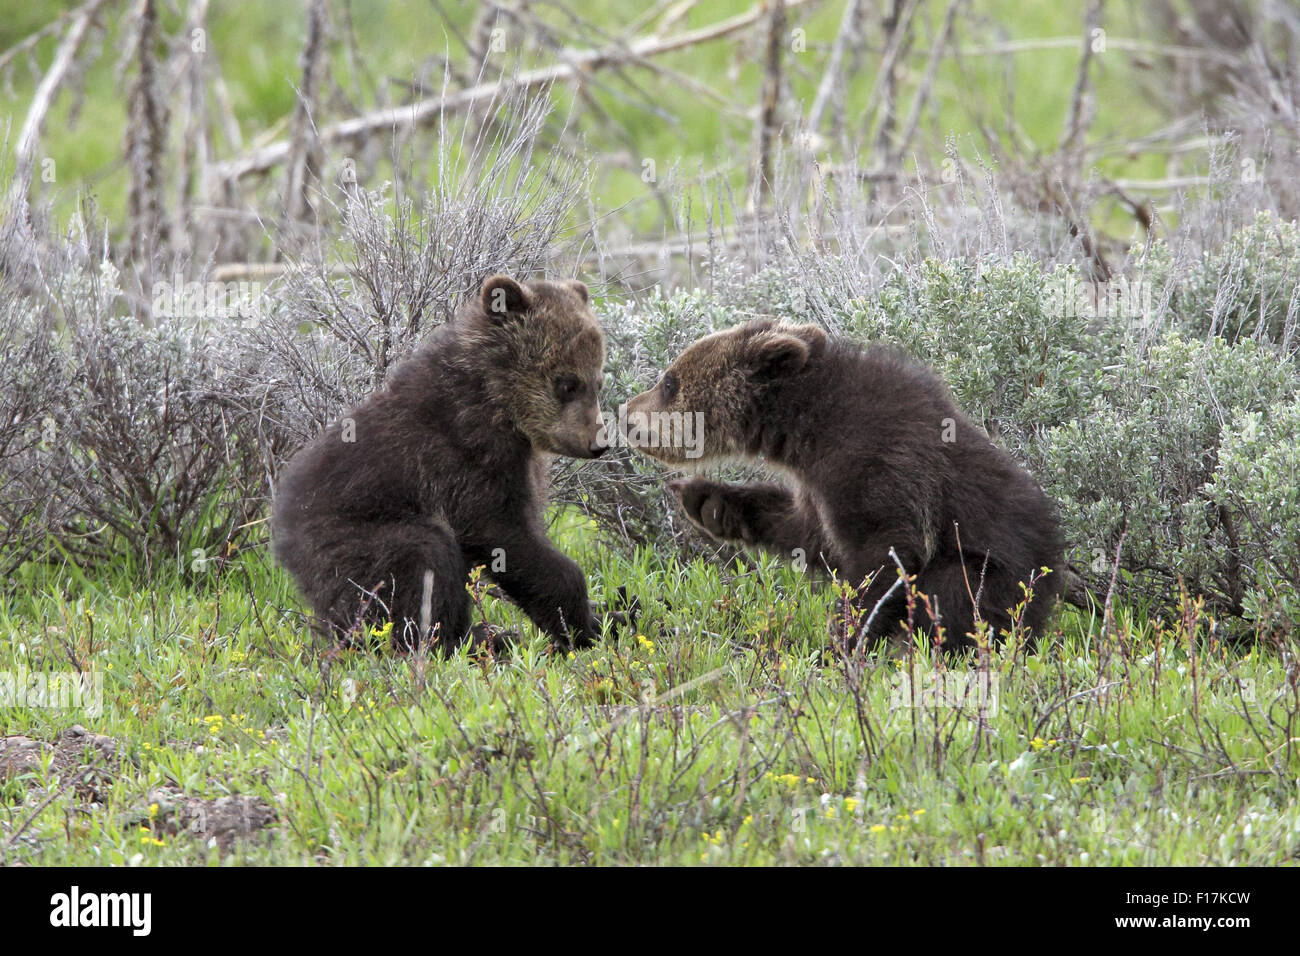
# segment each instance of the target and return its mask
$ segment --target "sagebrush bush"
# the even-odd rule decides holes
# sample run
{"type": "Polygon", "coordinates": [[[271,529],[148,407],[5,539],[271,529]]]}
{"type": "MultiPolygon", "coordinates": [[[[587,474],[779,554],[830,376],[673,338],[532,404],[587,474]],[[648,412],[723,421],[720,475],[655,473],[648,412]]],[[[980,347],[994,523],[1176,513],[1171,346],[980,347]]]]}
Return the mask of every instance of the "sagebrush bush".
{"type": "Polygon", "coordinates": [[[1066,422],[1045,432],[1038,454],[1047,491],[1058,501],[1077,568],[1100,590],[1104,590],[1123,535],[1120,561],[1128,584],[1163,602],[1173,601],[1181,580],[1190,592],[1208,596],[1221,611],[1241,614],[1246,586],[1238,555],[1240,547],[1268,547],[1262,538],[1247,542],[1252,529],[1237,527],[1211,489],[1219,464],[1220,444],[1241,416],[1264,416],[1292,401],[1299,384],[1295,369],[1265,345],[1246,339],[1233,344],[1217,337],[1191,341],[1170,330],[1150,349],[1133,342],[1106,364],[1098,392],[1066,422]]]}
{"type": "Polygon", "coordinates": [[[7,289],[0,289],[0,580],[43,546],[49,526],[60,518],[60,499],[53,492],[54,472],[48,464],[57,439],[54,416],[59,405],[58,359],[50,310],[7,289]]]}
{"type": "Polygon", "coordinates": [[[1272,342],[1288,355],[1300,346],[1300,227],[1293,221],[1284,221],[1271,212],[1260,211],[1253,220],[1235,231],[1224,241],[1204,250],[1192,250],[1190,255],[1178,255],[1168,241],[1158,241],[1137,253],[1145,258],[1146,271],[1152,282],[1168,290],[1168,318],[1178,327],[1195,336],[1219,335],[1231,342],[1247,337],[1272,342]]]}
{"type": "Polygon", "coordinates": [[[98,272],[68,273],[51,295],[63,327],[54,338],[59,393],[51,427],[58,436],[40,462],[65,513],[53,532],[63,551],[86,560],[118,558],[125,550],[142,563],[175,560],[202,569],[260,509],[260,453],[252,435],[239,431],[239,421],[220,399],[221,373],[216,359],[229,340],[225,329],[178,319],[162,319],[150,327],[129,313],[112,264],[105,263],[98,272]]]}
{"type": "Polygon", "coordinates": [[[1215,476],[1207,487],[1207,495],[1225,509],[1225,517],[1232,523],[1243,584],[1243,606],[1246,614],[1266,628],[1286,630],[1300,625],[1300,441],[1300,399],[1261,410],[1240,410],[1223,433],[1215,476]]]}

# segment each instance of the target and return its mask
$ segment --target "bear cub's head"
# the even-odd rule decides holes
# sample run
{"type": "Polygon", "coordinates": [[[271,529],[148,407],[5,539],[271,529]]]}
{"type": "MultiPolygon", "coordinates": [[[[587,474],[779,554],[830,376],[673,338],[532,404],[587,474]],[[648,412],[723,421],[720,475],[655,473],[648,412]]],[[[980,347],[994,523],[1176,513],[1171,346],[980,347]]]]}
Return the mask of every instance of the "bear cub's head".
{"type": "Polygon", "coordinates": [[[827,334],[816,325],[795,325],[766,320],[756,320],[703,337],[692,344],[671,363],[654,388],[633,398],[627,405],[626,416],[629,445],[668,464],[695,466],[746,457],[746,425],[753,420],[765,392],[790,377],[800,374],[827,347],[827,334]]]}
{"type": "Polygon", "coordinates": [[[593,459],[608,449],[598,397],[602,382],[606,348],[602,331],[589,306],[587,287],[578,280],[521,282],[502,274],[485,279],[477,301],[457,319],[471,345],[466,354],[490,395],[497,424],[518,429],[538,452],[593,459]]]}

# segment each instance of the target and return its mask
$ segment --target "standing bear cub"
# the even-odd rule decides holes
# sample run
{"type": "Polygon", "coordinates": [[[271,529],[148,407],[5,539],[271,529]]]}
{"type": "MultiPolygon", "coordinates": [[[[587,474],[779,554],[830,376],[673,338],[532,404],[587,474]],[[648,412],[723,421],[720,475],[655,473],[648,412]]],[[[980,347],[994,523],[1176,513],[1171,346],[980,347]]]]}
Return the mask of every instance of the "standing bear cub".
{"type": "Polygon", "coordinates": [[[385,387],[298,452],[276,486],[271,527],[276,557],[290,572],[322,625],[344,639],[358,626],[393,621],[393,643],[406,648],[430,640],[447,650],[463,642],[471,625],[467,575],[477,564],[559,646],[590,646],[600,629],[589,604],[584,572],[547,540],[541,515],[553,456],[597,457],[607,449],[598,398],[605,355],[604,337],[588,305],[587,288],[578,281],[522,283],[496,275],[485,281],[478,296],[393,370],[385,387]]]}
{"type": "Polygon", "coordinates": [[[691,522],[718,539],[752,545],[821,565],[856,587],[873,577],[856,602],[869,639],[875,642],[897,631],[907,617],[907,595],[899,583],[892,550],[921,593],[929,596],[934,618],[918,598],[912,623],[929,635],[937,622],[944,628],[946,650],[970,646],[976,609],[996,634],[1013,626],[1012,610],[1026,600],[1022,583],[1033,586],[1020,623],[1030,634],[1041,629],[1060,589],[1059,569],[1062,549],[1053,505],[1033,479],[958,410],[942,382],[930,370],[891,348],[830,340],[819,327],[758,320],[701,338],[673,361],[656,386],[628,403],[629,443],[664,462],[680,466],[723,461],[761,462],[790,479],[791,488],[765,483],[731,485],[692,477],[671,484],[691,522]],[[664,437],[675,414],[694,415],[703,434],[703,454],[693,461],[664,437]],[[645,442],[630,437],[637,427],[645,431],[645,442]]]}

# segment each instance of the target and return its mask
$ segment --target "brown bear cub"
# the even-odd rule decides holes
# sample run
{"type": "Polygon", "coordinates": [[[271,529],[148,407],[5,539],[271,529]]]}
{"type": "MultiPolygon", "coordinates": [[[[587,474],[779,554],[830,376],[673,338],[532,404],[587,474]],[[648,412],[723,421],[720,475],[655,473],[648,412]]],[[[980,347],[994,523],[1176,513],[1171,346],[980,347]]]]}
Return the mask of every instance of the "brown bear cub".
{"type": "MultiPolygon", "coordinates": [[[[1013,626],[1012,610],[1025,601],[1022,582],[1033,586],[1020,623],[1030,634],[1041,629],[1060,589],[1059,570],[1063,554],[1053,505],[1033,479],[958,410],[944,385],[932,371],[890,347],[831,340],[819,327],[760,320],[703,337],[672,362],[655,388],[634,398],[625,410],[630,433],[639,427],[648,440],[628,443],[667,463],[680,466],[723,461],[761,462],[790,479],[791,488],[765,483],[733,485],[691,477],[671,485],[691,522],[718,539],[752,545],[824,567],[855,586],[875,575],[856,603],[856,614],[872,643],[898,632],[909,611],[891,549],[923,595],[928,595],[949,651],[972,645],[975,606],[996,634],[1013,626]],[[697,414],[703,441],[694,460],[673,442],[661,441],[674,414],[697,414]]],[[[932,636],[935,622],[919,598],[913,611],[913,625],[932,636]]]]}
{"type": "Polygon", "coordinates": [[[448,650],[463,642],[471,625],[467,575],[477,565],[559,646],[589,646],[601,630],[589,605],[584,571],[546,539],[542,515],[550,464],[556,454],[591,459],[607,450],[598,398],[605,355],[604,335],[588,305],[587,288],[579,281],[521,283],[502,275],[484,282],[479,296],[393,369],[384,388],[296,453],[276,486],[272,520],[273,548],[325,628],[345,640],[359,627],[393,621],[393,644],[408,648],[429,640],[448,650]]]}

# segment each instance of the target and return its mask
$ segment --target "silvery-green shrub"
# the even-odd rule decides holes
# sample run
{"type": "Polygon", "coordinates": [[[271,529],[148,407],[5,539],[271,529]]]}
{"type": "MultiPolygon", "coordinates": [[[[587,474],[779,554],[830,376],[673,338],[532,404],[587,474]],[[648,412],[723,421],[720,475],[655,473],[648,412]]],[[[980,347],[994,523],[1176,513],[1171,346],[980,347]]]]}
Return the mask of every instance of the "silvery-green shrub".
{"type": "Polygon", "coordinates": [[[1105,370],[1099,391],[1071,419],[1044,433],[1039,451],[1045,487],[1060,506],[1076,566],[1095,587],[1104,590],[1122,536],[1120,559],[1131,586],[1161,600],[1171,600],[1181,579],[1191,593],[1209,596],[1220,608],[1240,613],[1246,585],[1238,566],[1233,538],[1253,534],[1249,528],[1235,527],[1213,485],[1220,466],[1220,446],[1243,416],[1266,416],[1294,401],[1298,384],[1296,369],[1264,344],[1245,339],[1232,345],[1219,337],[1192,341],[1171,330],[1150,348],[1130,344],[1105,370]]]}

